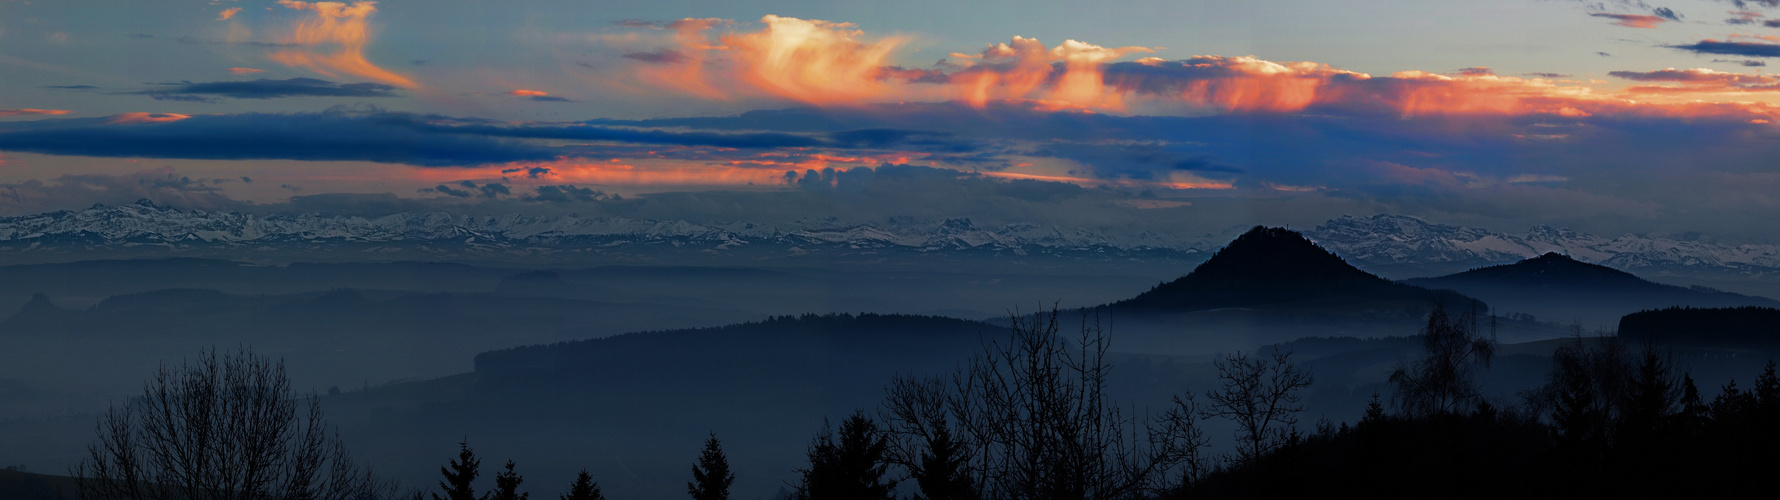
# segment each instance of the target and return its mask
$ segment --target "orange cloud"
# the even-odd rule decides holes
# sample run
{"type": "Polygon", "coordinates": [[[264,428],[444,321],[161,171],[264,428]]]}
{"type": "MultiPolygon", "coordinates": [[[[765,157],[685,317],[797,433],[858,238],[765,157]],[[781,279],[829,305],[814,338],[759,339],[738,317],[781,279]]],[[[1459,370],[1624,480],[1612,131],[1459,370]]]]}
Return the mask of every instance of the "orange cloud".
{"type": "Polygon", "coordinates": [[[1594,13],[1590,16],[1612,19],[1616,21],[1611,25],[1634,28],[1654,29],[1659,24],[1670,20],[1669,19],[1653,15],[1622,14],[1600,13],[1594,13]]]}
{"type": "Polygon", "coordinates": [[[223,10],[219,14],[219,16],[216,20],[220,21],[225,20],[229,20],[243,10],[239,7],[232,7],[223,10]]]}
{"type": "Polygon", "coordinates": [[[260,73],[265,71],[261,69],[238,67],[229,68],[229,73],[239,75],[260,73]]]}
{"type": "Polygon", "coordinates": [[[27,115],[63,115],[71,112],[68,110],[60,110],[24,108],[20,109],[0,109],[0,117],[27,115]]]}
{"type": "MultiPolygon", "coordinates": [[[[878,102],[952,100],[983,108],[991,102],[1018,102],[1044,109],[1156,114],[1220,112],[1225,113],[1297,113],[1321,109],[1414,116],[1546,114],[1579,118],[1603,113],[1672,116],[1766,115],[1773,111],[1764,104],[1695,102],[1655,96],[1681,87],[1640,87],[1605,93],[1581,82],[1497,75],[1487,67],[1470,67],[1448,74],[1409,70],[1380,77],[1313,62],[1274,62],[1253,57],[1204,55],[1178,60],[1149,57],[1126,59],[1155,50],[1136,46],[1111,48],[1071,39],[1051,47],[1035,39],[1016,36],[1006,42],[991,44],[974,54],[952,53],[952,58],[929,69],[908,69],[895,65],[895,51],[910,41],[900,36],[871,40],[852,24],[767,16],[759,30],[710,34],[725,22],[707,19],[686,19],[667,26],[676,29],[673,45],[653,52],[628,54],[647,88],[661,88],[713,100],[773,97],[822,106],[852,106],[878,102]]],[[[1747,82],[1720,89],[1754,90],[1747,82]]]]}
{"type": "Polygon", "coordinates": [[[120,124],[127,125],[172,122],[191,118],[191,115],[172,113],[162,113],[130,112],[113,115],[110,119],[105,122],[108,124],[120,124]]]}
{"type": "Polygon", "coordinates": [[[376,2],[367,1],[348,4],[340,2],[308,2],[293,0],[279,0],[280,5],[291,9],[312,11],[314,15],[297,24],[285,42],[302,47],[275,52],[269,56],[272,60],[288,66],[304,68],[327,76],[351,75],[405,88],[419,88],[418,84],[404,76],[379,67],[364,58],[363,50],[369,39],[368,17],[376,11],[376,2]]]}
{"type": "Polygon", "coordinates": [[[843,104],[856,103],[885,94],[887,83],[880,80],[879,73],[892,51],[907,40],[891,37],[868,43],[857,40],[862,33],[851,24],[766,15],[760,21],[767,26],[760,32],[727,35],[721,38],[737,63],[739,76],[755,88],[777,96],[817,104],[843,104]]]}
{"type": "Polygon", "coordinates": [[[546,92],[533,90],[518,89],[505,93],[508,95],[524,97],[540,97],[550,95],[546,92]]]}

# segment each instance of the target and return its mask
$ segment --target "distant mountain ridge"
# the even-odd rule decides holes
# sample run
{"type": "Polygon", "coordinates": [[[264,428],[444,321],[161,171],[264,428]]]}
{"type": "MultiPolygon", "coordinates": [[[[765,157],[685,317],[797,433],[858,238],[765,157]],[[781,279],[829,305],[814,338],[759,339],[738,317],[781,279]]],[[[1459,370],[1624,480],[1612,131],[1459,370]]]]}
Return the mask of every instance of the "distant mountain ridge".
{"type": "Polygon", "coordinates": [[[1329,220],[1306,232],[1306,236],[1352,261],[1370,267],[1415,266],[1443,266],[1456,270],[1511,263],[1549,253],[1565,254],[1577,260],[1627,271],[1654,270],[1707,270],[1747,275],[1780,274],[1780,245],[1729,245],[1630,235],[1609,238],[1543,225],[1535,226],[1520,236],[1477,228],[1433,223],[1419,218],[1397,215],[1374,215],[1367,217],[1344,216],[1329,220]]]}
{"type": "Polygon", "coordinates": [[[1616,325],[1620,316],[1645,309],[1685,306],[1697,307],[1780,306],[1780,302],[1767,298],[1730,293],[1702,287],[1684,287],[1651,282],[1629,273],[1601,265],[1588,263],[1557,253],[1547,253],[1518,263],[1485,267],[1441,277],[1409,279],[1406,283],[1433,288],[1451,289],[1488,301],[1507,312],[1528,313],[1562,322],[1581,321],[1593,325],[1616,325]]]}

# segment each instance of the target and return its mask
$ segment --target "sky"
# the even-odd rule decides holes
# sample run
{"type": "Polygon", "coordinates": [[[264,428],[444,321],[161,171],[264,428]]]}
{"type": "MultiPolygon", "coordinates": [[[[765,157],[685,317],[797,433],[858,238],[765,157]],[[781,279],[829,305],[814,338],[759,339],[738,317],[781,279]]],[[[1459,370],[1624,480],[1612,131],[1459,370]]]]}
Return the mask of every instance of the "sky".
{"type": "Polygon", "coordinates": [[[376,2],[0,0],[0,216],[143,199],[189,209],[374,213],[415,210],[633,216],[701,221],[829,219],[859,224],[903,218],[973,217],[980,223],[1043,223],[1128,231],[1215,231],[1251,224],[1309,225],[1339,215],[1401,214],[1509,231],[1546,223],[1608,235],[1631,233],[1737,243],[1780,243],[1770,222],[1780,209],[1780,78],[1765,71],[1780,54],[1780,0],[1709,1],[1117,1],[801,1],[686,2],[386,0],[376,2]]]}

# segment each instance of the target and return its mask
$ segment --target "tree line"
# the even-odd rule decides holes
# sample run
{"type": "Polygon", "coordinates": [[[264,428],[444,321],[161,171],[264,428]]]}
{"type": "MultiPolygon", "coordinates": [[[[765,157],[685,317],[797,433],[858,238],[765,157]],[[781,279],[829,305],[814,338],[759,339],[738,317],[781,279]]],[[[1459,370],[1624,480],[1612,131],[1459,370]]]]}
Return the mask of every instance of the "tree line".
{"type": "MultiPolygon", "coordinates": [[[[1108,396],[1108,336],[1087,316],[1067,335],[1059,311],[1013,316],[1008,337],[986,340],[976,357],[949,374],[895,377],[877,409],[857,411],[813,434],[804,466],[787,486],[790,499],[1081,500],[1355,496],[1484,498],[1535,492],[1557,496],[1744,494],[1775,490],[1767,481],[1780,443],[1780,381],[1772,361],[1746,390],[1732,382],[1709,402],[1669,353],[1650,342],[1635,349],[1611,337],[1574,339],[1554,353],[1545,384],[1509,400],[1486,398],[1475,376],[1494,359],[1496,344],[1476,313],[1435,308],[1422,332],[1423,352],[1390,374],[1391,395],[1375,394],[1363,418],[1352,424],[1323,421],[1301,429],[1302,394],[1315,380],[1284,351],[1230,353],[1214,362],[1219,383],[1204,392],[1184,392],[1158,413],[1130,414],[1108,396]],[[1210,419],[1228,420],[1235,429],[1228,452],[1213,455],[1202,422],[1210,419]]],[[[508,459],[488,492],[474,490],[481,463],[467,442],[442,468],[436,493],[402,488],[352,459],[322,422],[315,396],[293,396],[281,365],[249,353],[221,357],[212,352],[181,368],[163,368],[138,397],[103,416],[87,460],[74,468],[82,499],[154,499],[529,500],[515,462],[508,459]]],[[[686,494],[696,500],[725,500],[735,479],[717,435],[710,435],[692,465],[686,494]]],[[[570,483],[560,500],[604,500],[598,484],[584,469],[570,483]]]]}

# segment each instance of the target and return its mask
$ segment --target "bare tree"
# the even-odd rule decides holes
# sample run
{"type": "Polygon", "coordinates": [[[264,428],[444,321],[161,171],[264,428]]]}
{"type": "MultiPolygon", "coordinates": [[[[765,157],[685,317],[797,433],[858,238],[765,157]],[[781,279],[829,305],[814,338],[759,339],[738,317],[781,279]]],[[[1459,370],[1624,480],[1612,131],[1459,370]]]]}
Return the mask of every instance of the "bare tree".
{"type": "Polygon", "coordinates": [[[396,484],[379,479],[369,468],[357,465],[325,424],[316,396],[294,396],[282,364],[243,350],[236,355],[219,358],[212,350],[177,368],[162,367],[153,379],[146,383],[143,396],[113,407],[98,421],[96,442],[88,446],[89,457],[73,468],[81,498],[88,500],[251,500],[274,499],[331,500],[375,500],[395,497],[396,484]]]}
{"type": "Polygon", "coordinates": [[[1297,414],[1305,410],[1298,392],[1312,385],[1314,380],[1309,374],[1298,370],[1290,360],[1291,352],[1275,350],[1270,357],[1254,357],[1239,351],[1213,363],[1224,386],[1206,393],[1209,405],[1200,410],[1205,417],[1218,417],[1230,419],[1237,424],[1236,437],[1238,441],[1234,461],[1239,464],[1248,464],[1296,437],[1297,414]]]}
{"type": "Polygon", "coordinates": [[[1395,387],[1394,400],[1400,410],[1411,417],[1429,417],[1467,411],[1481,396],[1474,374],[1477,365],[1488,366],[1494,354],[1496,343],[1492,335],[1486,338],[1478,329],[1476,311],[1468,311],[1453,319],[1442,304],[1435,306],[1423,331],[1424,355],[1412,364],[1399,366],[1388,378],[1395,387]]]}
{"type": "Polygon", "coordinates": [[[1202,446],[1192,413],[1171,412],[1150,422],[1127,416],[1105,394],[1111,367],[1106,361],[1109,340],[1102,328],[1083,319],[1080,335],[1071,341],[1060,336],[1059,310],[1053,308],[1048,314],[1012,315],[1011,336],[1004,341],[987,342],[985,352],[946,381],[905,379],[891,385],[886,403],[888,428],[897,437],[892,456],[910,469],[925,495],[936,499],[943,495],[927,490],[928,484],[946,485],[945,498],[959,498],[958,485],[969,487],[969,496],[988,499],[1115,499],[1140,497],[1166,488],[1176,473],[1202,446]],[[935,443],[961,442],[958,450],[946,450],[946,460],[936,460],[935,443]],[[952,471],[962,471],[966,479],[958,480],[952,471]]]}

